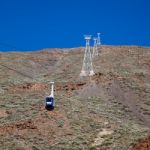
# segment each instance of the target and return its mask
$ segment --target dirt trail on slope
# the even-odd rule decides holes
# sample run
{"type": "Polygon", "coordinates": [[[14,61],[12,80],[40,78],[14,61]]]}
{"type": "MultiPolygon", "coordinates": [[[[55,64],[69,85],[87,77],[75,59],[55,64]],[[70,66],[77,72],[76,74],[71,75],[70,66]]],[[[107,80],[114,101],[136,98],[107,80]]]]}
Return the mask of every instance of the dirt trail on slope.
{"type": "Polygon", "coordinates": [[[93,83],[88,84],[84,86],[82,90],[79,92],[79,96],[83,98],[94,97],[92,96],[96,97],[94,96],[99,96],[104,97],[103,94],[104,96],[104,92],[102,86],[99,85],[93,82],[93,83]]]}
{"type": "Polygon", "coordinates": [[[114,80],[110,86],[109,93],[113,96],[120,102],[125,106],[129,108],[130,110],[131,112],[132,110],[133,115],[137,117],[145,126],[150,127],[150,119],[146,118],[140,111],[140,107],[136,104],[138,104],[138,97],[128,88],[123,87],[123,90],[122,88],[119,84],[119,81],[115,80],[114,80]]]}

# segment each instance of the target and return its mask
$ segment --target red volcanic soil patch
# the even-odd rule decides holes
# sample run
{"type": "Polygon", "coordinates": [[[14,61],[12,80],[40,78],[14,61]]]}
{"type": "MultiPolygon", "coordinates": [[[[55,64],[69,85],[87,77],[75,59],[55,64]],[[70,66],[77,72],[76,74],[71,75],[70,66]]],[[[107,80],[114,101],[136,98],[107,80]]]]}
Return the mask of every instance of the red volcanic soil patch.
{"type": "Polygon", "coordinates": [[[7,112],[4,110],[0,110],[0,118],[7,117],[7,112]]]}
{"type": "Polygon", "coordinates": [[[14,93],[16,91],[23,91],[28,90],[33,91],[37,91],[45,89],[48,87],[46,84],[36,83],[24,83],[26,84],[19,85],[14,88],[13,89],[14,93]]]}
{"type": "Polygon", "coordinates": [[[25,89],[29,90],[27,89],[32,90],[40,90],[46,88],[46,85],[35,83],[37,84],[27,83],[20,88],[25,89]]]}
{"type": "MultiPolygon", "coordinates": [[[[14,92],[19,91],[19,92],[24,91],[38,91],[48,89],[49,84],[48,86],[48,84],[40,83],[23,83],[25,84],[18,85],[12,89],[14,92]]],[[[55,88],[57,91],[72,91],[77,90],[82,88],[82,86],[83,86],[87,83],[56,83],[55,88]]]]}
{"type": "Polygon", "coordinates": [[[28,121],[18,122],[14,123],[3,126],[0,127],[0,134],[3,135],[7,134],[11,134],[18,130],[31,129],[36,129],[37,128],[31,120],[26,120],[28,121]]]}
{"type": "Polygon", "coordinates": [[[70,91],[81,89],[86,83],[67,83],[65,84],[60,84],[56,85],[56,90],[61,91],[61,90],[70,91]]]}
{"type": "Polygon", "coordinates": [[[134,145],[132,150],[150,150],[150,136],[144,139],[141,139],[134,145]]]}
{"type": "Polygon", "coordinates": [[[108,74],[104,74],[100,72],[97,73],[93,76],[92,76],[91,80],[92,78],[92,82],[93,80],[96,84],[101,83],[107,84],[115,78],[118,78],[118,76],[113,75],[110,71],[108,74]]]}

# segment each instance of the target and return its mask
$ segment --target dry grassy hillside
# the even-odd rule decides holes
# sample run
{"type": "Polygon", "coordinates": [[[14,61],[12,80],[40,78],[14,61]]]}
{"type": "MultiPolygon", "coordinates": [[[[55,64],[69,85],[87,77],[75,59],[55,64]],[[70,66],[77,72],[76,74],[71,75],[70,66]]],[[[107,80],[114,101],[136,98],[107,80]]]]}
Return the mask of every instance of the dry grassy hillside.
{"type": "Polygon", "coordinates": [[[79,149],[92,150],[150,150],[150,60],[150,48],[131,46],[103,46],[99,48],[99,55],[93,62],[94,70],[96,74],[92,77],[79,77],[82,66],[84,52],[84,48],[64,49],[46,49],[38,52],[22,53],[0,53],[0,149],[17,150],[43,150],[47,149],[56,150],[75,150],[79,149]],[[49,94],[49,81],[55,81],[55,90],[56,106],[53,111],[47,111],[44,107],[44,97],[49,94]]]}

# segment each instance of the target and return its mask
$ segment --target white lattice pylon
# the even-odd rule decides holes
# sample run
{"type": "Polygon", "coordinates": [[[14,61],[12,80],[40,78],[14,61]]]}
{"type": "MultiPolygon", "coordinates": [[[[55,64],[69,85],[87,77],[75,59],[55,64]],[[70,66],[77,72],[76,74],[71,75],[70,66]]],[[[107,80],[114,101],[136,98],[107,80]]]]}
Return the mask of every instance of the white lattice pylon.
{"type": "Polygon", "coordinates": [[[92,49],[92,58],[96,57],[97,55],[98,57],[98,53],[97,42],[97,38],[93,38],[94,42],[94,45],[92,49]]]}
{"type": "Polygon", "coordinates": [[[97,45],[101,45],[101,41],[100,34],[102,33],[97,33],[97,45]]]}
{"type": "Polygon", "coordinates": [[[90,42],[91,36],[90,35],[86,35],[85,38],[86,42],[86,46],[84,56],[82,68],[80,75],[81,76],[90,76],[94,75],[93,67],[92,62],[92,57],[91,53],[90,42]]]}

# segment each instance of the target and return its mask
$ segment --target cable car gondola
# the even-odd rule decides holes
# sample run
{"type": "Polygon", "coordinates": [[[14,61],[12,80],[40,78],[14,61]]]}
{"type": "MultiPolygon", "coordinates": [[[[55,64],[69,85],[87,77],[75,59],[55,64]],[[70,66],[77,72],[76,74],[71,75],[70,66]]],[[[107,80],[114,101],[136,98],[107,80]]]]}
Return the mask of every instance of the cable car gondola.
{"type": "Polygon", "coordinates": [[[51,94],[45,98],[45,108],[48,110],[53,110],[55,106],[54,93],[54,82],[50,82],[51,86],[51,94]]]}

